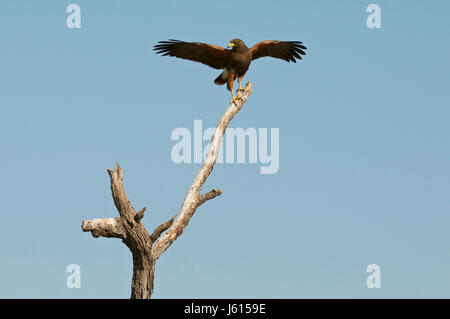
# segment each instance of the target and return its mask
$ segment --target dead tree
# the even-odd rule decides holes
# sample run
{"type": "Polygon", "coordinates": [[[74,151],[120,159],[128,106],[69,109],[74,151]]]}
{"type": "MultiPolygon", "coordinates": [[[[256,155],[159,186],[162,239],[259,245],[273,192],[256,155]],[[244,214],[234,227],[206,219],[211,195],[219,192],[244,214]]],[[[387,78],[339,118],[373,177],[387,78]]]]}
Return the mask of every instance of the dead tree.
{"type": "Polygon", "coordinates": [[[112,196],[120,217],[88,220],[83,221],[81,228],[85,232],[91,232],[93,237],[119,238],[131,250],[133,261],[133,274],[131,288],[131,299],[146,299],[151,297],[153,289],[155,263],[166,250],[183,232],[198,207],[207,201],[221,195],[223,190],[215,188],[205,194],[200,194],[203,185],[215,165],[225,131],[232,118],[239,112],[252,90],[252,85],[248,82],[246,87],[237,93],[238,100],[230,105],[221,118],[213,135],[208,155],[188,191],[179,213],[166,222],[158,226],[150,236],[141,222],[144,215],[145,207],[138,211],[133,207],[124,189],[122,168],[117,164],[114,170],[107,169],[110,179],[112,196]]]}

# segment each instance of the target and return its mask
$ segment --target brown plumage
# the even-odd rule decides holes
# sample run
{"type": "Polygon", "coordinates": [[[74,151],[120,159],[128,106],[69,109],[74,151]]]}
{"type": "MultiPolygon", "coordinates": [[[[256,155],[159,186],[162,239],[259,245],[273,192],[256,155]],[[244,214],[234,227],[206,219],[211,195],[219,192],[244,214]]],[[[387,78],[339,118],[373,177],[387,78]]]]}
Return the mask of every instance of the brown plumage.
{"type": "Polygon", "coordinates": [[[250,48],[248,48],[241,39],[232,39],[228,45],[231,49],[230,50],[215,45],[196,42],[185,42],[176,40],[162,41],[153,47],[156,53],[166,56],[172,56],[202,63],[216,69],[225,69],[215,80],[214,83],[220,85],[227,83],[227,87],[231,92],[233,97],[232,102],[236,99],[233,90],[233,83],[237,77],[239,84],[239,89],[242,89],[241,82],[252,61],[262,57],[272,57],[295,63],[297,59],[302,59],[302,55],[305,55],[306,48],[300,41],[263,41],[250,48]]]}

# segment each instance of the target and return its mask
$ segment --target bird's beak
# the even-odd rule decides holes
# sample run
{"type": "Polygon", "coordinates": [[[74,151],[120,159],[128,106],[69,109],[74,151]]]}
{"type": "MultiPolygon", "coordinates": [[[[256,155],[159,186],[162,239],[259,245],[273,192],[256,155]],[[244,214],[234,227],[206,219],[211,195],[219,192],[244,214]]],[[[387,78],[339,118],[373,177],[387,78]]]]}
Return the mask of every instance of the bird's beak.
{"type": "Polygon", "coordinates": [[[229,45],[226,47],[231,48],[235,46],[235,44],[231,42],[227,44],[229,45]]]}

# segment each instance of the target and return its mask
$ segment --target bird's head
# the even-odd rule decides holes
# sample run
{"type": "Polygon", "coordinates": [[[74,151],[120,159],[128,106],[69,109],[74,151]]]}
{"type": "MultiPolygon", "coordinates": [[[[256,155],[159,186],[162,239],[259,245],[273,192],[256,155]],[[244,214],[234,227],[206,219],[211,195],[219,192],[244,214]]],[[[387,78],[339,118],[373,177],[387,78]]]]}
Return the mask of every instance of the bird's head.
{"type": "Polygon", "coordinates": [[[234,39],[230,41],[227,47],[233,49],[237,49],[244,48],[246,47],[243,41],[239,39],[234,39]]]}

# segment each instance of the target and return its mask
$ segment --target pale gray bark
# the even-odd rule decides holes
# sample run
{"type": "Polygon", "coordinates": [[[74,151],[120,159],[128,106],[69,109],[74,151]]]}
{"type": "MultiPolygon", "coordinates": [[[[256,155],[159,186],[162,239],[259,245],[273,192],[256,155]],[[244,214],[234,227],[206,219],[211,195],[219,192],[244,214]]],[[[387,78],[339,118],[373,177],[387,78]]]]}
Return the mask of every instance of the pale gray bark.
{"type": "Polygon", "coordinates": [[[198,207],[207,201],[221,195],[223,191],[216,188],[204,194],[200,194],[203,185],[210,174],[216,162],[225,131],[232,118],[239,112],[246,101],[252,90],[252,85],[248,82],[246,87],[237,93],[238,100],[230,105],[220,119],[211,142],[208,155],[188,191],[183,203],[179,214],[157,227],[151,235],[146,230],[141,221],[144,215],[145,208],[136,212],[124,190],[122,168],[117,164],[114,170],[108,170],[111,182],[111,188],[112,196],[120,217],[88,220],[82,222],[82,231],[89,232],[95,237],[120,238],[131,251],[133,259],[133,275],[131,287],[131,298],[142,299],[150,298],[153,291],[154,271],[156,261],[164,252],[183,232],[198,207]]]}

